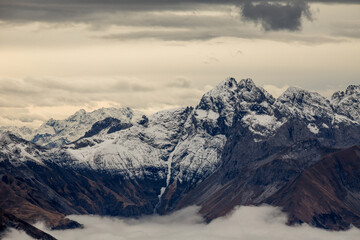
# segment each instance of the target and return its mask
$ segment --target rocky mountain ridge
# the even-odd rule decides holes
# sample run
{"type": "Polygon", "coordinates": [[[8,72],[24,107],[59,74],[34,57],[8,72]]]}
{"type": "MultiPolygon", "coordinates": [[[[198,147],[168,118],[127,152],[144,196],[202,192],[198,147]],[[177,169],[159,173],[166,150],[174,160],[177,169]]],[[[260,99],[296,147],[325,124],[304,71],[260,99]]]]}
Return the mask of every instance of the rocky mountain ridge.
{"type": "MultiPolygon", "coordinates": [[[[134,173],[135,162],[143,166],[148,165],[159,168],[166,168],[162,171],[167,173],[166,166],[171,162],[172,169],[171,178],[182,180],[186,170],[185,178],[194,177],[191,173],[197,171],[204,177],[205,170],[211,172],[216,168],[231,129],[238,125],[251,132],[253,142],[262,142],[269,139],[277,133],[281,127],[294,120],[299,121],[305,127],[302,138],[318,138],[324,145],[340,148],[355,144],[357,135],[352,139],[347,140],[348,136],[342,136],[339,130],[343,125],[350,126],[359,126],[360,121],[341,114],[334,110],[342,108],[337,102],[332,102],[318,94],[295,88],[289,88],[277,100],[263,89],[258,87],[249,79],[242,80],[239,84],[233,78],[229,78],[203,96],[198,106],[194,108],[183,108],[159,112],[149,117],[149,123],[145,126],[137,124],[130,128],[111,134],[83,138],[82,141],[92,142],[92,148],[84,148],[67,145],[67,151],[77,163],[98,168],[94,160],[103,165],[99,168],[110,168],[110,156],[114,156],[113,160],[118,164],[115,170],[121,170],[131,159],[131,167],[125,169],[141,178],[141,171],[134,173]],[[339,134],[330,138],[329,134],[339,134]],[[136,150],[131,148],[131,146],[137,146],[136,150]]],[[[352,115],[356,115],[359,104],[355,102],[350,109],[352,115]]]]}
{"type": "MultiPolygon", "coordinates": [[[[294,209],[286,208],[288,202],[284,201],[276,194],[327,155],[355,145],[360,145],[359,86],[349,86],[346,91],[335,93],[330,101],[316,93],[296,88],[288,88],[277,100],[261,87],[257,87],[251,79],[244,79],[239,82],[232,78],[228,78],[203,96],[196,107],[188,107],[162,111],[147,117],[143,116],[130,123],[114,118],[107,118],[94,124],[78,139],[60,148],[42,148],[35,144],[8,134],[1,134],[0,139],[0,164],[1,174],[32,191],[30,195],[4,182],[9,192],[31,206],[29,210],[39,207],[54,214],[48,217],[54,228],[61,223],[53,220],[72,213],[89,214],[135,216],[154,213],[163,214],[191,205],[201,205],[201,212],[208,221],[228,213],[235,205],[258,205],[267,202],[284,207],[287,212],[298,211],[301,206],[294,209]],[[270,201],[274,196],[278,196],[276,201],[270,201]],[[34,201],[33,194],[38,200],[34,201]]],[[[357,215],[345,216],[343,212],[335,212],[335,220],[331,223],[324,221],[317,225],[307,217],[300,220],[320,227],[334,229],[346,229],[349,223],[358,224],[357,215]],[[347,218],[345,225],[341,219],[347,218]]],[[[20,207],[12,204],[6,199],[0,200],[0,207],[6,206],[15,212],[20,207]]],[[[360,203],[360,198],[354,197],[352,207],[360,203]]],[[[354,196],[358,196],[357,189],[351,191],[354,196]]]]}
{"type": "Polygon", "coordinates": [[[25,127],[17,127],[13,126],[5,127],[0,127],[0,132],[10,132],[19,137],[35,143],[39,145],[52,148],[53,147],[59,147],[79,139],[84,136],[85,133],[90,130],[93,125],[97,122],[109,118],[115,118],[125,124],[129,124],[138,121],[143,114],[141,112],[133,110],[127,107],[128,108],[101,108],[87,113],[83,108],[64,120],[56,120],[51,118],[36,129],[25,127]]]}

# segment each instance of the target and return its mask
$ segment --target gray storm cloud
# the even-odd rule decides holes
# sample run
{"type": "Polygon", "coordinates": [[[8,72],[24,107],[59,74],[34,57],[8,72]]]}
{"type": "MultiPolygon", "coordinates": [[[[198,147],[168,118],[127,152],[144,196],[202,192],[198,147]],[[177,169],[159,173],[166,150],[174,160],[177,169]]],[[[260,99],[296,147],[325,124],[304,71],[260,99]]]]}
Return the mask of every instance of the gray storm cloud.
{"type": "Polygon", "coordinates": [[[221,17],[201,18],[190,20],[185,17],[173,16],[172,18],[152,17],[148,12],[161,11],[197,11],[202,9],[217,8],[224,6],[237,6],[242,13],[242,17],[246,20],[260,23],[266,31],[290,30],[300,30],[302,17],[311,18],[311,14],[309,10],[308,2],[337,3],[358,3],[358,1],[352,0],[343,1],[327,0],[312,1],[310,0],[277,0],[273,1],[261,0],[252,1],[248,0],[227,0],[223,1],[215,0],[209,0],[205,1],[197,0],[185,0],[181,1],[169,0],[153,0],[149,1],[141,0],[107,0],[103,1],[85,0],[65,1],[45,0],[22,0],[16,1],[4,0],[0,2],[0,20],[10,23],[21,23],[36,22],[57,23],[70,22],[91,24],[96,28],[100,26],[108,26],[112,24],[126,26],[166,26],[189,27],[189,23],[197,25],[217,26],[225,23],[221,17]],[[141,15],[143,20],[134,18],[132,16],[141,15]],[[130,21],[121,16],[130,16],[130,21]]]}
{"type": "Polygon", "coordinates": [[[242,5],[242,15],[244,19],[256,22],[261,24],[266,31],[290,30],[293,31],[300,30],[301,24],[301,20],[303,16],[310,20],[312,19],[309,5],[304,1],[299,0],[297,1],[290,1],[284,4],[276,2],[268,3],[270,2],[264,2],[256,4],[252,3],[249,1],[242,5]]]}
{"type": "MultiPolygon", "coordinates": [[[[230,240],[234,239],[241,240],[316,240],[355,240],[359,239],[360,229],[353,228],[347,231],[337,232],[318,229],[305,225],[290,227],[285,224],[287,219],[286,215],[279,210],[281,209],[268,206],[263,206],[259,207],[240,207],[235,209],[232,214],[215,220],[208,224],[204,224],[201,217],[197,213],[198,207],[190,207],[179,211],[167,216],[155,216],[145,217],[138,219],[127,219],[103,217],[91,216],[71,216],[71,218],[84,224],[84,229],[60,231],[49,231],[43,228],[43,225],[39,224],[37,226],[47,231],[60,240],[69,240],[82,239],[93,240],[97,239],[118,240],[141,240],[145,239],[150,240],[181,240],[185,239],[208,240],[230,240]]],[[[24,233],[12,230],[3,240],[13,240],[18,239],[31,240],[24,233]]]]}

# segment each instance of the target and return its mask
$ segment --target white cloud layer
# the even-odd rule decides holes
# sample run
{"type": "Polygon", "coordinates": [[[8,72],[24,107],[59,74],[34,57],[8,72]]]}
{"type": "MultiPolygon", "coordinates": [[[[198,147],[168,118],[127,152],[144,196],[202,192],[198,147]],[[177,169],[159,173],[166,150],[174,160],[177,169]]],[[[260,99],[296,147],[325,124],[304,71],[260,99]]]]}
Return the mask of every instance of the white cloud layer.
{"type": "MultiPolygon", "coordinates": [[[[203,240],[230,240],[234,239],[241,240],[305,240],[358,240],[360,235],[360,229],[353,228],[347,231],[337,232],[318,229],[306,225],[291,227],[286,225],[286,215],[277,208],[268,206],[254,207],[238,207],[231,215],[214,220],[209,224],[204,224],[201,217],[197,214],[198,208],[194,207],[190,207],[166,216],[157,216],[145,217],[138,219],[126,219],[92,216],[71,216],[71,218],[83,224],[86,228],[82,229],[61,231],[46,231],[60,240],[76,240],[80,239],[93,240],[97,239],[116,240],[141,240],[145,239],[150,240],[181,240],[186,239],[203,240]]],[[[26,239],[31,239],[23,233],[17,231],[13,231],[4,238],[4,240],[26,239]]],[[[37,226],[41,228],[42,224],[37,226]]]]}

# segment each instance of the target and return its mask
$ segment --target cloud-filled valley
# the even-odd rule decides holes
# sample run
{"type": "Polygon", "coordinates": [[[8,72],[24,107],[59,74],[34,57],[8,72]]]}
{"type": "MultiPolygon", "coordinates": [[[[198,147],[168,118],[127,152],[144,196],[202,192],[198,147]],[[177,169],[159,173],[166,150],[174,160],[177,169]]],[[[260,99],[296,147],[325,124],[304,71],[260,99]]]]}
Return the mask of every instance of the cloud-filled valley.
{"type": "MultiPolygon", "coordinates": [[[[139,240],[143,239],[152,240],[163,240],[167,239],[178,240],[186,239],[207,240],[230,240],[234,239],[243,240],[301,240],[305,239],[310,240],[357,240],[360,234],[360,230],[352,227],[350,230],[337,232],[314,228],[305,224],[300,226],[286,226],[287,216],[278,208],[267,206],[254,207],[250,206],[243,206],[235,209],[232,213],[227,216],[216,219],[208,224],[203,223],[201,216],[197,215],[198,207],[189,207],[166,216],[148,216],[137,219],[129,219],[105,217],[93,216],[70,216],[70,218],[84,224],[84,229],[69,230],[61,231],[50,231],[45,229],[42,224],[37,224],[36,226],[46,231],[60,240],[74,240],[81,239],[94,240],[98,239],[117,240],[139,240]]],[[[32,239],[24,233],[13,230],[3,240],[13,240],[20,239],[28,240],[32,239]]]]}

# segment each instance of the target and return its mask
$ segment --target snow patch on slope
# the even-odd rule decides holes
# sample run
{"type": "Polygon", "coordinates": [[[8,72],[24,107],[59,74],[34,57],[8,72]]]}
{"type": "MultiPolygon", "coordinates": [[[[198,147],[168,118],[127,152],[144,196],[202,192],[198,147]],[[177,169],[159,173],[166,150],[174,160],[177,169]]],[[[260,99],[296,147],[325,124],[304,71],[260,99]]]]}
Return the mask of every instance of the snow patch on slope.
{"type": "Polygon", "coordinates": [[[40,151],[37,146],[33,144],[8,133],[0,133],[0,154],[1,156],[0,161],[9,160],[14,166],[18,166],[27,161],[32,161],[42,165],[43,164],[42,157],[47,154],[40,151]]]}
{"type": "Polygon", "coordinates": [[[267,136],[271,134],[279,128],[283,123],[284,122],[279,121],[276,117],[268,115],[259,115],[252,112],[252,113],[245,115],[242,120],[249,128],[253,133],[263,136],[267,136]]]}
{"type": "Polygon", "coordinates": [[[319,129],[315,124],[311,123],[310,122],[307,126],[307,127],[312,133],[317,134],[319,133],[319,129]]]}

